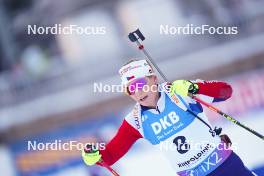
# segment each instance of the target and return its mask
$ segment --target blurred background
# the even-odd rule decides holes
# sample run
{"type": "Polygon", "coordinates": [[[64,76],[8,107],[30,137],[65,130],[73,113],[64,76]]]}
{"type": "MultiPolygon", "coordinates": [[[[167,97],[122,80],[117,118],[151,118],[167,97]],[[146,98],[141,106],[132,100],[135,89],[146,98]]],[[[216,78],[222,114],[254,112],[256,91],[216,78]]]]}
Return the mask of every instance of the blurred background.
{"type": "MultiPolygon", "coordinates": [[[[0,165],[1,175],[10,176],[36,176],[40,175],[57,176],[95,176],[110,175],[107,171],[98,167],[87,167],[83,164],[79,151],[27,151],[28,141],[51,142],[58,140],[65,142],[72,140],[85,142],[94,141],[108,141],[115,133],[125,115],[132,109],[134,102],[121,93],[104,93],[94,92],[94,83],[113,84],[119,84],[118,70],[120,66],[132,58],[143,56],[132,43],[128,41],[127,34],[139,27],[147,39],[144,43],[147,49],[170,80],[181,79],[202,79],[209,80],[214,79],[226,81],[232,85],[234,90],[233,97],[227,101],[215,105],[254,129],[264,134],[264,22],[264,0],[223,0],[219,1],[201,0],[168,0],[164,1],[150,0],[77,0],[73,1],[67,0],[0,0],[0,165]],[[160,35],[160,25],[185,26],[186,24],[220,26],[237,26],[239,34],[233,35],[160,35]],[[44,34],[40,35],[27,34],[28,25],[46,26],[54,26],[54,24],[86,26],[105,26],[105,34],[85,35],[44,34]]],[[[123,176],[168,175],[174,175],[168,163],[155,148],[143,140],[137,142],[124,158],[117,162],[113,167],[123,176]]],[[[231,136],[237,152],[248,167],[260,175],[264,175],[264,156],[263,152],[264,144],[261,140],[217,115],[208,111],[208,115],[212,123],[224,127],[224,132],[231,136]]]]}

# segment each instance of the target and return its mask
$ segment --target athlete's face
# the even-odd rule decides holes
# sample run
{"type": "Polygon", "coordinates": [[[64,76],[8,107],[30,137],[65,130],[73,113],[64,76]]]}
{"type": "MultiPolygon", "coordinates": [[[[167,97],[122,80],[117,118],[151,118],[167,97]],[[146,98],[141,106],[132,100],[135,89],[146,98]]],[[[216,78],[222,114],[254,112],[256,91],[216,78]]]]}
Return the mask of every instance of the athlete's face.
{"type": "Polygon", "coordinates": [[[156,107],[157,102],[158,98],[158,86],[157,77],[155,76],[150,76],[148,77],[140,78],[133,81],[129,84],[128,89],[129,94],[132,99],[140,103],[141,105],[149,107],[156,107]]]}

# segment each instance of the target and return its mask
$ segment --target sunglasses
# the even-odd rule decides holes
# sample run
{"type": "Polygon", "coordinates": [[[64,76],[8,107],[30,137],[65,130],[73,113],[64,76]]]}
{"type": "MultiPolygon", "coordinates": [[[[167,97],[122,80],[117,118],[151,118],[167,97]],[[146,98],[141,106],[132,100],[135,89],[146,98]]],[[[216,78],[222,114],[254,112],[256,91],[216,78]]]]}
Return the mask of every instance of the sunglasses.
{"type": "Polygon", "coordinates": [[[137,79],[136,79],[129,84],[126,88],[126,93],[129,95],[134,95],[135,93],[136,92],[144,89],[143,88],[146,84],[147,86],[147,82],[146,78],[139,78],[137,79]]]}

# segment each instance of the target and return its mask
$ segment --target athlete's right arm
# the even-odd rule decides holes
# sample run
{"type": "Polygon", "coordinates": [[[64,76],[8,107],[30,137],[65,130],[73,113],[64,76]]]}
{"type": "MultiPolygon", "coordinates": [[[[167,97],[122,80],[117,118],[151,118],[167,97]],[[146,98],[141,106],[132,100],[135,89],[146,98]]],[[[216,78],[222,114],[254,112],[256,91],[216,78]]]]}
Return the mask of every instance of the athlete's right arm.
{"type": "Polygon", "coordinates": [[[87,165],[91,165],[96,164],[100,165],[100,161],[101,159],[106,163],[109,165],[113,164],[123,156],[135,142],[137,140],[142,137],[142,136],[136,128],[129,124],[129,122],[125,119],[123,121],[116,134],[112,139],[106,146],[104,150],[100,150],[96,152],[90,153],[85,153],[85,151],[82,152],[82,156],[84,161],[87,165]]]}
{"type": "Polygon", "coordinates": [[[107,144],[105,149],[104,150],[100,150],[100,153],[102,156],[103,161],[107,163],[108,165],[112,165],[113,164],[123,156],[136,141],[137,140],[142,137],[138,130],[137,130],[132,126],[125,120],[124,119],[117,133],[109,143],[107,144]]]}

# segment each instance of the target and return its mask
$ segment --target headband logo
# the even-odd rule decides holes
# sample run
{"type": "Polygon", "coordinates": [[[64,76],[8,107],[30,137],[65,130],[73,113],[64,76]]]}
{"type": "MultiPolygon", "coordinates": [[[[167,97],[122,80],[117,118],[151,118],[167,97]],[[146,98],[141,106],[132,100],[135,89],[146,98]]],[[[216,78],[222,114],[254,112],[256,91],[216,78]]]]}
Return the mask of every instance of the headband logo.
{"type": "Polygon", "coordinates": [[[131,81],[130,80],[135,78],[135,76],[129,76],[131,77],[127,77],[127,81],[131,81]]]}

